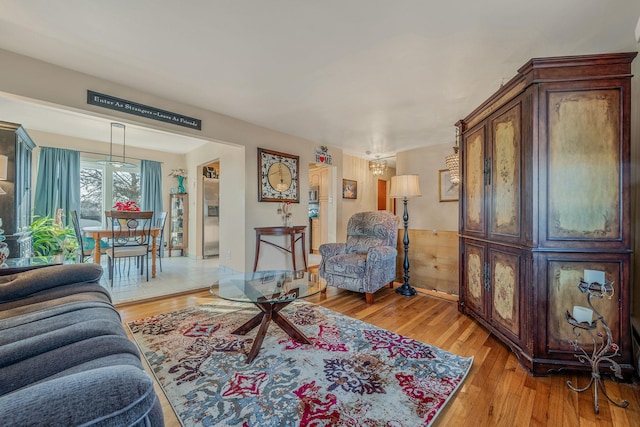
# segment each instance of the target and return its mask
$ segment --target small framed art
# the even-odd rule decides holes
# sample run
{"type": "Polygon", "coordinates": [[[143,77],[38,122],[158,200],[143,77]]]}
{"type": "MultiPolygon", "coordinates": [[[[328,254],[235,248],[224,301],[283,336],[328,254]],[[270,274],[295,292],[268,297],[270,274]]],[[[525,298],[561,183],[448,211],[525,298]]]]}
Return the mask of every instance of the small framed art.
{"type": "Polygon", "coordinates": [[[345,199],[357,199],[357,181],[353,180],[343,179],[342,184],[342,197],[345,199]]]}
{"type": "Polygon", "coordinates": [[[447,169],[443,170],[439,170],[439,202],[450,202],[459,200],[459,190],[458,185],[451,182],[450,175],[450,171],[447,169]]]}

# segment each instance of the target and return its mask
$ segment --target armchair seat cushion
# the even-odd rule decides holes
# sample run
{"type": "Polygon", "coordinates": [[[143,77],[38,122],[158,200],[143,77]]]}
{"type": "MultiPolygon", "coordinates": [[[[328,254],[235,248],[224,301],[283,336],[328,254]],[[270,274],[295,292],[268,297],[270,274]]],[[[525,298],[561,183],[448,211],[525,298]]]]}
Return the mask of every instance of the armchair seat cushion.
{"type": "Polygon", "coordinates": [[[117,258],[128,257],[145,256],[148,251],[148,247],[141,245],[132,245],[119,247],[114,248],[112,252],[107,252],[107,256],[117,258]]]}
{"type": "Polygon", "coordinates": [[[326,264],[325,273],[339,275],[355,279],[358,279],[364,276],[366,268],[366,254],[340,254],[342,255],[337,255],[331,258],[332,262],[326,264]]]}

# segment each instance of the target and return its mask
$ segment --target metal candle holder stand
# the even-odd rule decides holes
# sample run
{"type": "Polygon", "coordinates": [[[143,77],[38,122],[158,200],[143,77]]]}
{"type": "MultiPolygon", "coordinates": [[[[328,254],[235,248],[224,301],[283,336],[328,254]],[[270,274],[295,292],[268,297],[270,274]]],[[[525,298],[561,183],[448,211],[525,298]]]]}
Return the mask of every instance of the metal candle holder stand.
{"type": "Polygon", "coordinates": [[[609,367],[616,377],[622,379],[621,368],[612,358],[620,355],[618,345],[613,342],[611,331],[603,317],[594,307],[591,301],[591,297],[611,299],[614,294],[613,283],[607,281],[603,284],[596,282],[590,284],[581,279],[578,285],[580,292],[587,294],[587,302],[589,306],[598,317],[590,323],[584,322],[579,322],[567,311],[565,315],[566,320],[573,328],[575,339],[568,342],[573,346],[577,359],[584,364],[591,365],[592,370],[590,382],[583,388],[575,387],[570,380],[566,382],[570,389],[577,392],[584,392],[594,385],[594,405],[595,413],[599,413],[599,389],[610,402],[619,407],[626,408],[629,404],[628,400],[623,400],[619,403],[613,400],[606,392],[599,368],[601,361],[610,363],[609,367]],[[590,355],[579,343],[578,339],[581,335],[581,331],[585,331],[590,336],[593,343],[593,349],[590,355]],[[598,326],[599,322],[606,333],[606,341],[603,332],[594,333],[598,326]]]}

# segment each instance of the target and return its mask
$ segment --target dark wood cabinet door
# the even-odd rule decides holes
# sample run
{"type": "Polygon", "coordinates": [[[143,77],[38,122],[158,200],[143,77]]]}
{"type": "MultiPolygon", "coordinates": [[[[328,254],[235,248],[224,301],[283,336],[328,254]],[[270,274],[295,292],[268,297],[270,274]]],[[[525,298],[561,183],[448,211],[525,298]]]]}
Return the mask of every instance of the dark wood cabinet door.
{"type": "Polygon", "coordinates": [[[491,245],[489,249],[489,264],[491,280],[491,294],[490,309],[492,325],[516,342],[522,342],[521,325],[521,296],[523,279],[522,256],[519,250],[509,247],[491,245]]]}
{"type": "Polygon", "coordinates": [[[621,132],[621,124],[624,119],[622,109],[622,87],[605,87],[588,90],[575,84],[562,90],[553,85],[547,85],[542,93],[547,117],[543,128],[546,138],[544,170],[546,197],[540,199],[547,204],[542,217],[545,221],[543,245],[549,247],[606,247],[613,248],[626,247],[624,225],[626,213],[623,208],[628,191],[624,170],[626,166],[621,156],[629,151],[621,132]]]}
{"type": "Polygon", "coordinates": [[[486,261],[486,244],[482,243],[477,243],[466,239],[463,243],[464,249],[462,271],[462,276],[464,300],[466,307],[482,317],[486,317],[487,312],[486,305],[486,291],[488,283],[488,273],[486,261]]]}
{"type": "MultiPolygon", "coordinates": [[[[545,341],[540,349],[548,357],[557,357],[564,354],[568,360],[573,360],[574,348],[568,344],[568,340],[575,339],[572,328],[565,319],[565,312],[573,313],[574,306],[590,308],[587,302],[587,295],[579,290],[578,285],[584,276],[585,270],[594,270],[604,272],[606,280],[613,284],[613,294],[603,298],[591,298],[592,305],[602,316],[611,330],[614,342],[619,345],[624,356],[616,361],[629,359],[631,350],[626,305],[629,297],[628,286],[625,282],[628,272],[629,254],[574,254],[552,253],[543,256],[540,265],[547,277],[547,286],[544,290],[543,299],[547,301],[546,322],[547,328],[545,341]]],[[[587,351],[592,351],[593,343],[585,332],[578,340],[587,351]]],[[[605,333],[603,328],[599,326],[598,332],[605,333]]],[[[598,315],[593,313],[593,321],[598,315]]]]}
{"type": "Polygon", "coordinates": [[[521,113],[522,109],[520,103],[516,103],[490,121],[491,171],[491,178],[488,186],[489,192],[489,239],[516,242],[521,239],[521,157],[521,146],[522,142],[521,125],[521,113]]]}
{"type": "Polygon", "coordinates": [[[485,204],[485,186],[486,182],[485,173],[485,127],[481,126],[466,136],[464,140],[463,157],[463,186],[464,190],[462,194],[464,210],[462,214],[464,223],[463,227],[465,235],[473,235],[479,237],[484,237],[486,233],[485,204]]]}

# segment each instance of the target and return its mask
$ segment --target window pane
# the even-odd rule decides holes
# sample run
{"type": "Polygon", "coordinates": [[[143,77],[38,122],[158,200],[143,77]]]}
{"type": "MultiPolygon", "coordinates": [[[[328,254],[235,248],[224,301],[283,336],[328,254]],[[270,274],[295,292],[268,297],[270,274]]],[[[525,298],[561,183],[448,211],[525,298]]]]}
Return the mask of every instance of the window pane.
{"type": "Polygon", "coordinates": [[[119,202],[135,201],[138,206],[140,205],[140,174],[139,170],[129,170],[113,169],[113,195],[112,206],[119,202]]]}
{"type": "Polygon", "coordinates": [[[80,219],[86,220],[101,221],[103,209],[102,207],[103,201],[103,172],[101,168],[89,167],[82,166],[80,173],[80,219]]]}
{"type": "Polygon", "coordinates": [[[103,211],[110,210],[118,202],[133,201],[140,205],[140,167],[129,169],[120,169],[107,164],[100,164],[91,158],[81,158],[81,192],[80,199],[81,209],[80,214],[81,226],[106,225],[101,223],[105,219],[103,211]]]}

